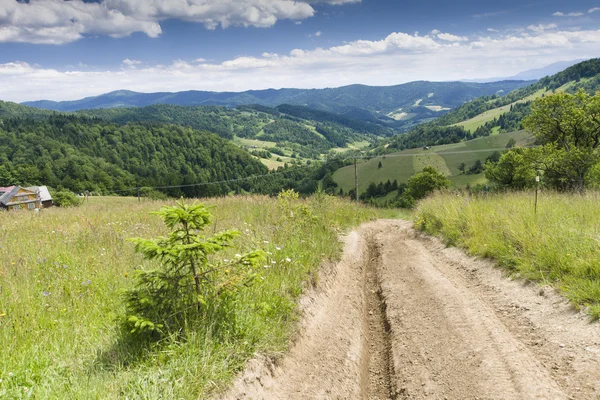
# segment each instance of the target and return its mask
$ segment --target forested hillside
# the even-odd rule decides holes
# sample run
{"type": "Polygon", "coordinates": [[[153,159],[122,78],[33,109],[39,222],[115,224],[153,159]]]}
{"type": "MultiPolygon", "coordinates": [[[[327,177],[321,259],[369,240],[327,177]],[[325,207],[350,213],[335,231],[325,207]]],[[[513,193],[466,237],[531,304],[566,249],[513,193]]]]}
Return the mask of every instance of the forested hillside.
{"type": "Polygon", "coordinates": [[[281,106],[275,109],[263,106],[241,106],[237,108],[229,108],[217,106],[181,106],[160,104],[139,108],[121,108],[86,110],[77,113],[97,117],[103,120],[121,124],[147,122],[176,124],[216,133],[223,138],[230,139],[239,138],[273,142],[280,148],[286,148],[304,158],[318,158],[333,148],[345,148],[348,144],[358,141],[371,140],[379,136],[389,136],[394,132],[390,129],[366,122],[353,120],[330,113],[297,106],[281,106]]]}
{"type": "Polygon", "coordinates": [[[563,91],[573,93],[581,88],[591,94],[600,89],[600,59],[592,59],[575,65],[555,75],[544,78],[529,86],[518,89],[504,96],[485,96],[466,103],[434,121],[418,126],[405,134],[395,137],[388,146],[390,150],[411,148],[452,143],[501,132],[510,132],[522,129],[522,121],[530,112],[530,104],[535,99],[552,93],[556,91],[563,91]]]}
{"type": "MultiPolygon", "coordinates": [[[[12,184],[42,184],[54,187],[63,187],[78,192],[86,190],[112,192],[140,186],[175,186],[242,178],[267,172],[266,168],[246,152],[216,135],[173,125],[152,125],[128,124],[123,126],[83,117],[58,115],[39,121],[21,118],[0,120],[0,186],[12,184]]],[[[207,195],[208,187],[193,187],[166,191],[173,195],[207,195]]],[[[240,189],[239,185],[234,183],[219,187],[215,194],[240,189]]]]}

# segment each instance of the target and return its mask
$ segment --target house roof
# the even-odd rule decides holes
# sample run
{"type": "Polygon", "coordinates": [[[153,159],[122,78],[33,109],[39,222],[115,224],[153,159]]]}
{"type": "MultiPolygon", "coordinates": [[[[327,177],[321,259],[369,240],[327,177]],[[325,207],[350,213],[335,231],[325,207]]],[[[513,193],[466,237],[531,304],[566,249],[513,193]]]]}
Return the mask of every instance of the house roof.
{"type": "Polygon", "coordinates": [[[2,204],[7,205],[14,196],[15,195],[19,192],[21,188],[18,186],[10,186],[12,187],[0,188],[0,204],[2,204]]]}
{"type": "Polygon", "coordinates": [[[52,198],[47,187],[45,186],[32,186],[34,187],[29,187],[25,189],[28,190],[38,193],[38,197],[39,196],[41,201],[43,202],[52,200],[52,198]]]}

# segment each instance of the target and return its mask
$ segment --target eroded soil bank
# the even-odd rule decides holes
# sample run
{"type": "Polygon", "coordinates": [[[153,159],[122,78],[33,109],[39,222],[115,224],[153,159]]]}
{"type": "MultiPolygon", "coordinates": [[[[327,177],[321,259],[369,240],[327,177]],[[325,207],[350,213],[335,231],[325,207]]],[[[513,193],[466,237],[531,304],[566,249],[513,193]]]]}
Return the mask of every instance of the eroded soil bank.
{"type": "Polygon", "coordinates": [[[414,232],[408,222],[383,220],[364,225],[346,237],[344,257],[335,267],[323,272],[320,287],[303,298],[304,316],[300,334],[289,352],[277,365],[262,357],[252,360],[223,399],[568,399],[600,399],[600,325],[590,322],[584,314],[576,311],[551,289],[509,280],[492,263],[471,258],[459,250],[445,247],[439,241],[414,232]]]}

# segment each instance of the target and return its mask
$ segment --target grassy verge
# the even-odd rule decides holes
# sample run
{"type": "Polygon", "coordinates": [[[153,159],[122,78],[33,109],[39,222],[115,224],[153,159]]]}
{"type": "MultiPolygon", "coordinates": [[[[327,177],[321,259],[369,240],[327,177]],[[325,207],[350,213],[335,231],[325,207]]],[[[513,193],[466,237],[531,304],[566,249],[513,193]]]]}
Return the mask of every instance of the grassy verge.
{"type": "Polygon", "coordinates": [[[277,355],[285,351],[296,320],[295,301],[309,282],[318,279],[317,270],[322,260],[336,260],[340,254],[339,233],[377,216],[376,211],[334,198],[324,197],[294,202],[307,207],[313,222],[306,224],[303,216],[293,214],[276,200],[264,197],[211,199],[207,204],[214,206],[216,230],[239,229],[243,233],[226,257],[261,247],[271,254],[256,283],[241,292],[236,312],[242,327],[241,333],[224,341],[212,339],[209,329],[193,334],[184,342],[173,339],[141,358],[134,358],[116,348],[118,335],[115,318],[123,313],[121,291],[133,285],[133,274],[136,269],[153,267],[151,263],[134,254],[133,247],[126,239],[132,237],[152,238],[167,233],[159,217],[147,215],[165,203],[119,198],[92,198],[88,204],[76,209],[49,209],[40,213],[24,212],[0,214],[0,398],[170,398],[197,399],[224,386],[256,351],[277,355]]]}
{"type": "Polygon", "coordinates": [[[415,213],[416,226],[427,233],[443,237],[449,244],[465,248],[473,255],[492,258],[516,276],[557,287],[574,305],[588,307],[590,315],[597,320],[600,316],[600,193],[590,193],[585,196],[547,193],[540,196],[537,216],[534,215],[534,193],[514,193],[480,198],[467,198],[449,194],[439,194],[420,202],[415,213]]]}

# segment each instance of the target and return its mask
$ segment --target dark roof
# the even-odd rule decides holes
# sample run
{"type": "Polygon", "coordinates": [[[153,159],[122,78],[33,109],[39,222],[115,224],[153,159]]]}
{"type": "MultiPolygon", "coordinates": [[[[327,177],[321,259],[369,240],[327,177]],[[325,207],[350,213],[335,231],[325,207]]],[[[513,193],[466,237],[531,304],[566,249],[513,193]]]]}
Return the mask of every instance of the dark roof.
{"type": "Polygon", "coordinates": [[[21,188],[18,186],[12,186],[14,187],[2,188],[1,190],[7,190],[3,192],[1,191],[0,192],[0,204],[7,205],[15,195],[19,192],[21,188]]]}

